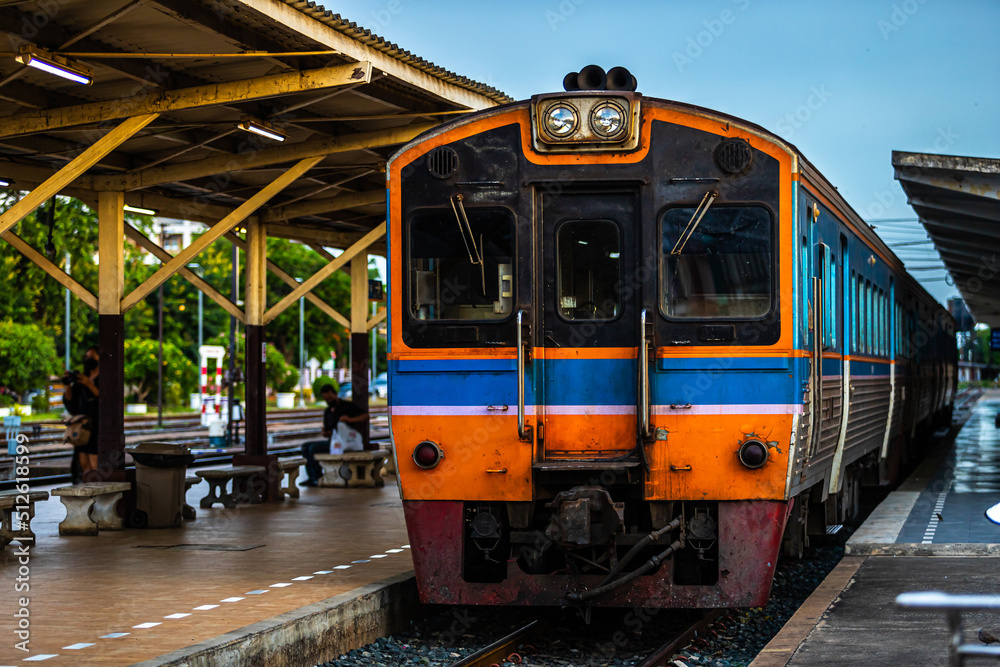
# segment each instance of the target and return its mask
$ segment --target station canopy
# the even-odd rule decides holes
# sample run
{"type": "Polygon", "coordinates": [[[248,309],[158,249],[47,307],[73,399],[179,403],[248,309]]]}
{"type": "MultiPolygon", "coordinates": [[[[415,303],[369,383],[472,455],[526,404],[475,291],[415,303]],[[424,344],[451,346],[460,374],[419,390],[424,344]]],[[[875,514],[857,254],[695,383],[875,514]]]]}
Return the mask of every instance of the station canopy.
{"type": "Polygon", "coordinates": [[[921,223],[927,231],[970,311],[977,321],[993,327],[1000,327],[1000,160],[993,159],[893,151],[892,158],[895,173],[921,223]]]}
{"type": "Polygon", "coordinates": [[[313,2],[297,0],[0,0],[0,30],[5,38],[0,57],[0,178],[10,189],[31,190],[48,179],[113,128],[149,113],[156,116],[92,165],[66,179],[58,191],[96,207],[100,190],[123,192],[125,205],[151,210],[164,217],[216,223],[305,158],[323,158],[256,211],[268,234],[331,247],[345,247],[385,220],[385,162],[396,147],[454,115],[511,101],[504,93],[429,63],[313,2]],[[51,65],[77,75],[77,82],[52,74],[51,65]],[[270,138],[252,130],[274,133],[270,138]]]}

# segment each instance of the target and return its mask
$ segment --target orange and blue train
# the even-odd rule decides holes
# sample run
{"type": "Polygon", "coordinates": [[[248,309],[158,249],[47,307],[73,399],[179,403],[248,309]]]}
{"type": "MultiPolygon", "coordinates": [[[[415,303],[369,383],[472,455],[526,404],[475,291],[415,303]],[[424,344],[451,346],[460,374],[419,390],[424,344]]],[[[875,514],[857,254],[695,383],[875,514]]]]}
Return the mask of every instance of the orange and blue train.
{"type": "Polygon", "coordinates": [[[565,91],[478,112],[438,126],[402,147],[388,163],[390,344],[389,379],[390,427],[419,592],[423,602],[452,604],[689,607],[753,607],[766,602],[780,553],[800,554],[810,537],[854,516],[862,484],[888,484],[921,436],[949,422],[956,385],[955,323],[906,271],[900,260],[793,145],[756,125],[716,111],[639,94],[628,71],[590,66],[564,80],[565,91]]]}

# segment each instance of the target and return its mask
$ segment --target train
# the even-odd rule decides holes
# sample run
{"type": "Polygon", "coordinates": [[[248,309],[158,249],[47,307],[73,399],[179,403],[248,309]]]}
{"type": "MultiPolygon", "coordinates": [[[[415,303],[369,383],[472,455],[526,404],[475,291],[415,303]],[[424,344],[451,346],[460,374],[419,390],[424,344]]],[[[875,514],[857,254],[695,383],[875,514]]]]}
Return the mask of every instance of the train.
{"type": "Polygon", "coordinates": [[[437,126],[401,147],[388,161],[389,420],[397,473],[420,599],[438,604],[695,608],[760,606],[767,601],[779,556],[799,556],[811,537],[853,519],[863,485],[889,484],[924,435],[949,423],[958,378],[954,320],[906,271],[903,264],[828,181],[791,143],[753,123],[710,109],[642,95],[627,69],[591,66],[565,76],[564,90],[477,112],[437,126]]]}

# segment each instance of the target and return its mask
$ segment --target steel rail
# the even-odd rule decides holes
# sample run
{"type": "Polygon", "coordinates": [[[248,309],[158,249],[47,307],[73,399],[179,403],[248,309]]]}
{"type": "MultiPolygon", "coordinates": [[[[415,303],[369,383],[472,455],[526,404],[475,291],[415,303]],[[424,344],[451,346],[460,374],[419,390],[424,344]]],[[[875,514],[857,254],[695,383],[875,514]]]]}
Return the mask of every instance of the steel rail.
{"type": "Polygon", "coordinates": [[[701,633],[705,631],[729,610],[723,609],[714,609],[708,611],[702,618],[694,622],[678,636],[665,643],[636,665],[635,667],[662,667],[670,664],[671,659],[701,633]]]}
{"type": "Polygon", "coordinates": [[[545,628],[545,624],[539,620],[534,620],[526,625],[482,649],[454,663],[449,667],[489,667],[500,662],[517,653],[517,648],[528,640],[539,635],[545,628]]]}

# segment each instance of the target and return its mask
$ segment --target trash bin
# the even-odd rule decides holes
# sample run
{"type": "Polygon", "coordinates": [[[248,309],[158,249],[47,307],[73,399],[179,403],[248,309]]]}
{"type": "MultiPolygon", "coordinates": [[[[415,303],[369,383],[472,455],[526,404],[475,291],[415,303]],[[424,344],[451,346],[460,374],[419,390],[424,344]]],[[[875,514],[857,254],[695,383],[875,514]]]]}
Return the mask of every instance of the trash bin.
{"type": "Polygon", "coordinates": [[[132,527],[165,528],[181,526],[184,501],[186,467],[194,461],[194,457],[186,446],[160,442],[146,442],[126,449],[136,463],[136,513],[128,518],[132,527]]]}

